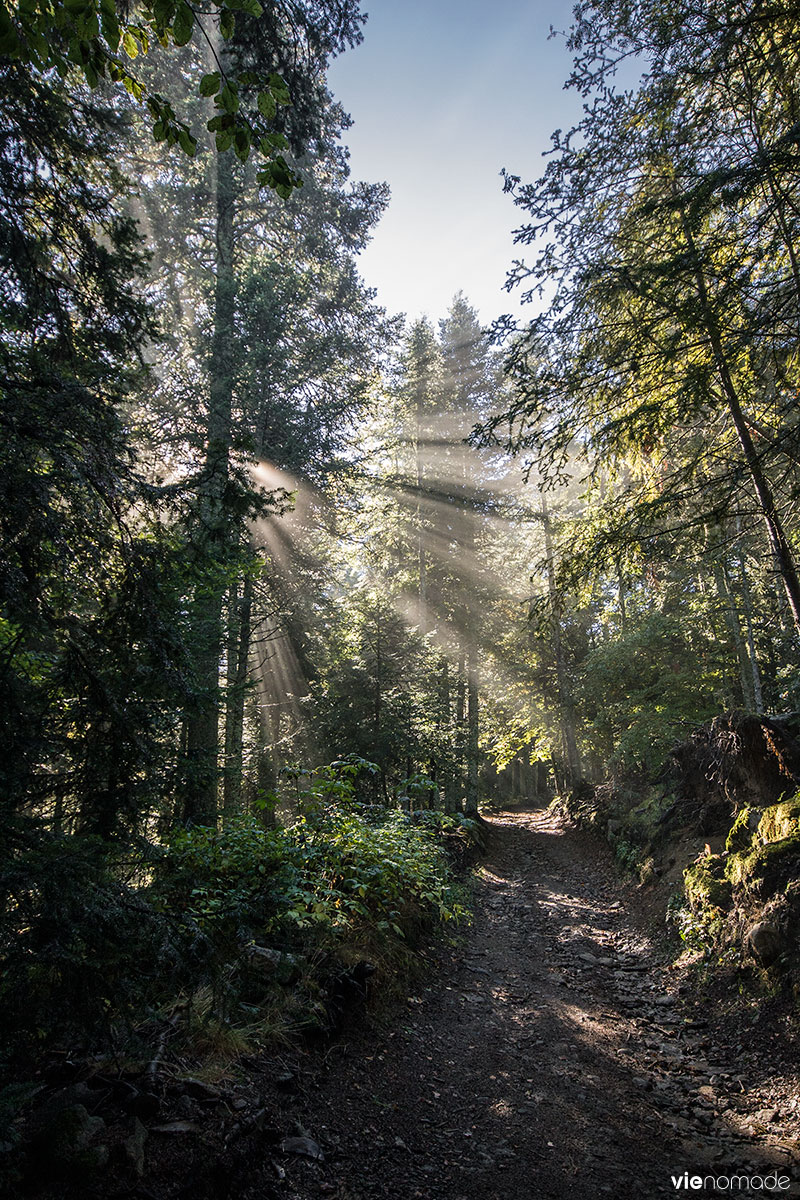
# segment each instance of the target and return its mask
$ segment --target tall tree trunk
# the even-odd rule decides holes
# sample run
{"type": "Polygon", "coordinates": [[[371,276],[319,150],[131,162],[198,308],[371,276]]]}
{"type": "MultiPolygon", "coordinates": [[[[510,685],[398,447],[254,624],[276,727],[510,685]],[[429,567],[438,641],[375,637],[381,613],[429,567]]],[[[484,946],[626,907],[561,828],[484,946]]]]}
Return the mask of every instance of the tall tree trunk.
{"type": "Polygon", "coordinates": [[[478,776],[479,754],[478,738],[479,728],[479,697],[477,677],[477,655],[474,645],[470,644],[467,661],[467,726],[465,812],[467,816],[478,817],[478,776]]]}
{"type": "Polygon", "coordinates": [[[239,602],[239,581],[234,579],[228,590],[226,606],[227,627],[226,646],[225,713],[224,759],[222,772],[223,784],[223,819],[227,820],[230,815],[229,808],[229,776],[234,745],[232,710],[237,671],[240,621],[239,602]]]}
{"type": "Polygon", "coordinates": [[[451,751],[445,755],[443,771],[444,811],[448,813],[455,813],[458,807],[457,796],[457,775],[454,737],[455,725],[452,707],[450,673],[450,664],[447,656],[442,656],[440,682],[440,723],[442,731],[442,743],[446,739],[451,751]]]}
{"type": "Polygon", "coordinates": [[[422,406],[419,397],[416,406],[416,479],[417,497],[416,510],[418,577],[418,616],[419,626],[422,633],[427,632],[427,570],[423,523],[424,515],[423,507],[424,465],[422,454],[422,406]]]}
{"type": "Polygon", "coordinates": [[[718,594],[724,609],[726,621],[735,649],[739,673],[743,704],[746,709],[753,710],[754,700],[746,650],[743,639],[738,611],[728,583],[726,571],[723,563],[715,559],[713,565],[713,572],[718,594]]]}
{"type": "Polygon", "coordinates": [[[225,766],[223,796],[223,815],[226,822],[242,811],[243,747],[244,717],[251,632],[253,585],[252,577],[249,573],[245,576],[241,598],[237,593],[235,585],[231,588],[233,611],[229,611],[229,629],[225,737],[225,766]]]}
{"type": "Polygon", "coordinates": [[[761,716],[764,712],[764,705],[760,671],[756,651],[753,624],[753,612],[752,595],[747,574],[746,561],[746,556],[741,539],[742,526],[741,517],[737,515],[737,532],[739,539],[740,575],[743,605],[746,625],[748,656],[754,703],[755,712],[761,716]]]}
{"type": "Polygon", "coordinates": [[[274,793],[277,777],[273,755],[264,689],[257,680],[257,685],[252,691],[246,704],[249,726],[255,732],[256,746],[244,784],[244,800],[249,811],[256,813],[264,827],[273,827],[276,822],[274,806],[268,799],[270,793],[274,793]]]}
{"type": "MultiPolygon", "coordinates": [[[[373,738],[374,756],[380,767],[380,786],[385,801],[387,788],[385,765],[382,754],[379,750],[382,716],[382,700],[383,670],[381,628],[380,621],[375,620],[375,635],[376,639],[375,650],[376,658],[375,683],[373,701],[373,738]]],[[[377,776],[373,776],[374,800],[378,801],[377,785],[378,781],[377,776]]]]}
{"type": "Polygon", "coordinates": [[[466,734],[467,698],[466,665],[465,654],[462,647],[459,657],[456,690],[455,723],[455,771],[454,794],[455,798],[454,811],[460,811],[463,786],[467,738],[466,734]]]}
{"type": "Polygon", "coordinates": [[[542,520],[545,544],[545,554],[552,627],[552,645],[555,670],[564,759],[564,766],[569,786],[581,778],[581,765],[575,728],[574,704],[568,679],[561,632],[561,602],[556,581],[555,558],[551,517],[543,489],[540,493],[542,520]]]}
{"type": "Polygon", "coordinates": [[[231,152],[216,155],[216,277],[214,299],[214,322],[209,369],[209,396],[205,464],[199,493],[196,535],[200,559],[205,573],[194,608],[195,680],[197,695],[188,713],[187,743],[188,771],[184,818],[189,823],[212,825],[217,820],[219,714],[220,702],[219,669],[223,638],[222,613],[226,587],[221,566],[229,556],[229,532],[225,493],[229,477],[234,367],[235,299],[234,240],[235,185],[231,152]]]}
{"type": "Polygon", "coordinates": [[[618,587],[618,599],[621,631],[624,635],[627,630],[627,618],[626,595],[624,576],[620,562],[617,560],[616,568],[618,587]]]}

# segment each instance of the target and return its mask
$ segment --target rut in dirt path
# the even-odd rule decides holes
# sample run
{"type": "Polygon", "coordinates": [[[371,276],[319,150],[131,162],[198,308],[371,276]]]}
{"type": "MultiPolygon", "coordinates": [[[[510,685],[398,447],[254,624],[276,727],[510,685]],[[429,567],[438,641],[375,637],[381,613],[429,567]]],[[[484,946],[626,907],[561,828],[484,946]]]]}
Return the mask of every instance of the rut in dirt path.
{"type": "Polygon", "coordinates": [[[578,1200],[598,1196],[654,1198],[678,1195],[671,1177],[698,1172],[717,1176],[773,1170],[791,1175],[793,1142],[778,1123],[760,1134],[739,1111],[743,1085],[727,1062],[717,1061],[701,1030],[687,1028],[668,970],[635,917],[603,847],[565,827],[554,816],[538,811],[497,816],[491,820],[491,846],[477,879],[475,926],[435,983],[409,998],[408,1019],[376,1043],[374,1034],[355,1037],[328,1055],[328,1070],[292,1102],[286,1115],[324,1147],[324,1162],[291,1162],[276,1168],[283,1178],[275,1194],[293,1200],[319,1195],[355,1200],[379,1196],[418,1200],[578,1200]]]}

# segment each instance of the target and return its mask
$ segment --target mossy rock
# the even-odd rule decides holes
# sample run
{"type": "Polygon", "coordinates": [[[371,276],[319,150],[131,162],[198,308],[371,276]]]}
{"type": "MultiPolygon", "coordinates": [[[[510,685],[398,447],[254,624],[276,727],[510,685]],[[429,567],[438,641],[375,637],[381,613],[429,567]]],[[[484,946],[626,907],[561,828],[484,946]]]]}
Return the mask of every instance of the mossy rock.
{"type": "Polygon", "coordinates": [[[763,895],[771,895],[791,881],[800,877],[800,830],[789,836],[757,847],[749,853],[734,854],[729,858],[726,870],[727,878],[733,886],[756,891],[763,895]]]}
{"type": "Polygon", "coordinates": [[[731,883],[725,876],[726,860],[720,855],[708,855],[684,870],[684,884],[686,897],[693,912],[700,913],[708,909],[724,911],[730,907],[732,900],[732,890],[731,883]]]}
{"type": "Polygon", "coordinates": [[[766,844],[780,841],[800,832],[800,793],[791,798],[764,810],[758,825],[757,836],[761,842],[766,844]]]}

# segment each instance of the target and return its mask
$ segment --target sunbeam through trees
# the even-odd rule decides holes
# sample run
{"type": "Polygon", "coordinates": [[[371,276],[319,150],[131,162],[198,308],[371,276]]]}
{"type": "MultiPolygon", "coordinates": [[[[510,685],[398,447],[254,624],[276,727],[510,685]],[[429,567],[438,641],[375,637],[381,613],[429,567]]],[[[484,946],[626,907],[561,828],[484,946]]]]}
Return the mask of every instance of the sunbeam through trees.
{"type": "MultiPolygon", "coordinates": [[[[146,1177],[145,1140],[199,1134],[201,1105],[227,1104],[214,1150],[220,1197],[363,1200],[351,1177],[334,1180],[299,1116],[278,1134],[250,1095],[234,1108],[234,1084],[266,1054],[321,1043],[398,1002],[420,1008],[423,972],[469,938],[469,866],[488,852],[509,872],[479,886],[478,936],[503,912],[503,937],[550,937],[551,908],[576,930],[579,882],[560,845],[571,820],[602,840],[585,903],[602,950],[602,871],[620,870],[674,938],[661,957],[629,936],[626,953],[699,967],[725,999],[755,979],[776,1006],[794,1004],[800,987],[800,524],[800,9],[794,0],[581,0],[564,19],[579,115],[553,134],[539,179],[498,161],[517,248],[505,282],[512,312],[485,324],[465,290],[434,314],[421,283],[418,312],[392,314],[364,274],[364,253],[391,204],[390,182],[354,179],[346,141],[353,122],[329,87],[331,63],[369,46],[370,26],[357,0],[232,0],[198,7],[180,0],[31,0],[0,8],[0,488],[0,896],[1,1086],[0,1181],[21,1195],[178,1200],[181,1153],[146,1177]],[[223,1164],[255,1156],[273,1172],[245,1183],[223,1164]],[[492,823],[492,812],[550,808],[549,814],[492,823]],[[293,1191],[280,1155],[312,1173],[293,1191]]],[[[492,12],[462,5],[453,51],[472,63],[513,50],[505,3],[492,12]]],[[[421,1200],[466,1200],[500,1193],[447,1146],[443,1191],[417,1173],[412,1190],[362,1191],[421,1200]]],[[[507,103],[523,152],[527,126],[509,66],[485,103],[507,103]]],[[[456,95],[417,134],[421,150],[459,127],[456,95]]],[[[530,1090],[490,1075],[495,1117],[530,1101],[530,1090]]],[[[433,223],[438,179],[398,155],[433,223]]],[[[517,973],[511,939],[480,950],[500,970],[517,973]]],[[[548,981],[548,1021],[579,1027],[548,981]]],[[[456,230],[470,201],[453,185],[447,215],[456,230]]],[[[537,1183],[543,1199],[569,1196],[564,1161],[559,1184],[537,1183]]],[[[494,975],[488,1013],[515,999],[494,975]]],[[[425,253],[422,226],[403,248],[412,264],[425,253]]],[[[533,989],[534,945],[516,943],[533,989]]],[[[490,88],[476,67],[463,67],[471,89],[490,88]]],[[[414,112],[414,61],[401,100],[414,112]]],[[[464,237],[464,267],[484,251],[464,237]]],[[[546,30],[530,61],[544,70],[546,30]]],[[[584,947],[584,967],[611,963],[584,947]]],[[[395,17],[406,34],[418,5],[395,17]]]]}

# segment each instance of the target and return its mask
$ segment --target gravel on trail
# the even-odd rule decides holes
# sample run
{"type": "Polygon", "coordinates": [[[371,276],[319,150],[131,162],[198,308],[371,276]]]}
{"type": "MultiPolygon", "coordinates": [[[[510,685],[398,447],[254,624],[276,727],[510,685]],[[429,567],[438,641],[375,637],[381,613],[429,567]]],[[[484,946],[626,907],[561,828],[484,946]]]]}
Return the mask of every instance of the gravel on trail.
{"type": "MultiPolygon", "coordinates": [[[[360,1028],[337,1041],[324,1055],[284,1055],[294,1086],[271,1089],[266,1075],[264,1100],[273,1118],[263,1152],[247,1137],[208,1195],[306,1200],[323,1195],[338,1200],[589,1200],[607,1196],[622,1200],[692,1194],[800,1196],[800,1093],[793,1031],[785,1019],[758,1016],[754,1027],[725,1016],[723,999],[698,992],[669,962],[641,891],[619,880],[606,846],[544,810],[499,813],[489,818],[489,850],[476,876],[474,923],[387,1027],[360,1028]]],[[[197,1199],[206,1189],[189,1185],[185,1193],[197,1199]]]]}

